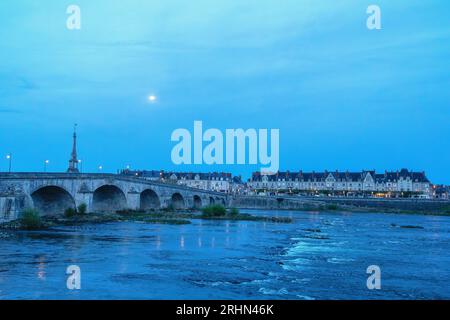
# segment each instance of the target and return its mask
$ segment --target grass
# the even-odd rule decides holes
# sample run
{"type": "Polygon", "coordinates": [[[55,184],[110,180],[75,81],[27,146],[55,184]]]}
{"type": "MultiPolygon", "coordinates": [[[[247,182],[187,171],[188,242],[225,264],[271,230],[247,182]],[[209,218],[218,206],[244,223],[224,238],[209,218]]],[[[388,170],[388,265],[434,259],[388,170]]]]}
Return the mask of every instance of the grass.
{"type": "Polygon", "coordinates": [[[268,217],[256,216],[245,213],[240,213],[237,208],[231,208],[228,210],[221,205],[214,205],[204,208],[202,214],[188,211],[178,212],[174,212],[163,210],[123,210],[112,213],[93,213],[85,214],[83,209],[77,211],[73,208],[66,210],[65,215],[55,216],[46,216],[40,217],[39,212],[33,209],[27,209],[21,215],[20,219],[11,222],[0,224],[0,229],[15,229],[34,230],[46,228],[50,228],[65,225],[69,226],[71,225],[94,224],[126,221],[131,222],[158,224],[166,224],[177,225],[190,224],[192,219],[217,220],[242,221],[254,221],[278,223],[291,223],[293,219],[281,217],[268,217]]]}
{"type": "Polygon", "coordinates": [[[85,203],[81,203],[76,209],[74,208],[67,208],[64,213],[64,216],[67,218],[72,218],[78,216],[82,216],[86,214],[87,210],[87,206],[85,203]]]}
{"type": "Polygon", "coordinates": [[[64,212],[64,216],[68,218],[69,218],[73,217],[77,215],[77,211],[73,208],[67,208],[64,212]]]}
{"type": "Polygon", "coordinates": [[[168,206],[162,209],[162,211],[167,212],[174,212],[176,211],[174,206],[171,204],[168,205],[168,206]]]}
{"type": "Polygon", "coordinates": [[[34,209],[27,209],[22,212],[20,219],[20,221],[22,228],[29,230],[34,230],[41,229],[43,226],[40,215],[38,211],[34,209]]]}
{"type": "Polygon", "coordinates": [[[326,205],[326,210],[329,210],[334,211],[339,209],[338,205],[334,204],[330,204],[326,205]]]}
{"type": "Polygon", "coordinates": [[[222,217],[226,215],[227,214],[226,209],[224,206],[217,204],[213,204],[215,205],[210,205],[203,208],[202,209],[202,217],[208,217],[206,218],[213,217],[222,217]]]}
{"type": "Polygon", "coordinates": [[[83,215],[86,214],[87,210],[87,205],[84,203],[80,204],[77,208],[77,211],[79,215],[83,215]]]}
{"type": "Polygon", "coordinates": [[[137,211],[129,210],[118,212],[119,217],[118,218],[119,221],[137,221],[147,223],[155,223],[179,225],[184,224],[188,224],[192,223],[186,218],[191,218],[193,215],[185,214],[179,214],[168,211],[154,212],[148,212],[141,210],[135,210],[137,211]]]}

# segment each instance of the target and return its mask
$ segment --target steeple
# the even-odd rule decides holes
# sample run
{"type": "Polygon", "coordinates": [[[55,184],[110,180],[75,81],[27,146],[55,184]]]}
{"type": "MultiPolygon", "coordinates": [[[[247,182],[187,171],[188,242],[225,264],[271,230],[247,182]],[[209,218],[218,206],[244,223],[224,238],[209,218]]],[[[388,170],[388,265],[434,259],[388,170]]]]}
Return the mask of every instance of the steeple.
{"type": "Polygon", "coordinates": [[[67,172],[72,173],[79,173],[78,167],[78,163],[76,145],[76,138],[77,140],[76,130],[77,124],[74,125],[73,140],[73,146],[71,155],[71,159],[69,161],[69,167],[67,171],[67,172]]]}

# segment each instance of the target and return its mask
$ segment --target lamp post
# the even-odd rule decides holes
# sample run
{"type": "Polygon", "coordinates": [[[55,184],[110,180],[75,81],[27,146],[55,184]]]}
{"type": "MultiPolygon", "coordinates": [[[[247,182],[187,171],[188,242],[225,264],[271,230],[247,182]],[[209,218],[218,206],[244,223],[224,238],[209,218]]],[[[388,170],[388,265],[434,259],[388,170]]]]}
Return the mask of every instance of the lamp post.
{"type": "Polygon", "coordinates": [[[44,163],[44,172],[47,172],[47,167],[49,163],[49,160],[45,160],[44,163]]]}
{"type": "Polygon", "coordinates": [[[8,172],[11,173],[12,159],[12,154],[10,153],[6,155],[6,159],[8,160],[9,164],[9,168],[8,172]]]}
{"type": "Polygon", "coordinates": [[[101,165],[98,166],[98,171],[101,172],[103,168],[103,166],[101,165]]]}
{"type": "Polygon", "coordinates": [[[83,172],[82,165],[82,160],[78,160],[78,163],[80,167],[80,172],[82,173],[83,172]]]}

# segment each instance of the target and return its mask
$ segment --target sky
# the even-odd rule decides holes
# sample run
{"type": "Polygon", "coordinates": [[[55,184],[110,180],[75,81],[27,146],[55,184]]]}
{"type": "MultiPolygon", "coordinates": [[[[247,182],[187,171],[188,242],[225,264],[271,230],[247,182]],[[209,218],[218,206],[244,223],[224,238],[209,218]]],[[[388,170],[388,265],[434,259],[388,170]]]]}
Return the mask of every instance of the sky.
{"type": "Polygon", "coordinates": [[[1,0],[0,6],[0,172],[9,169],[5,154],[12,153],[12,171],[43,171],[45,160],[49,160],[47,171],[66,171],[70,155],[73,124],[78,123],[78,152],[85,172],[97,172],[99,164],[109,173],[128,165],[134,169],[192,171],[223,171],[247,177],[261,165],[175,165],[171,159],[171,133],[178,128],[193,130],[194,120],[202,120],[204,129],[263,128],[280,130],[280,170],[303,171],[375,169],[380,172],[404,168],[426,172],[432,183],[450,183],[450,1],[444,1],[283,0],[229,0],[161,1],[75,0],[67,1],[1,0]],[[381,9],[382,30],[368,30],[366,7],[376,3],[381,9]],[[73,3],[81,8],[81,30],[68,30],[66,8],[73,3]],[[149,94],[158,97],[153,104],[148,100],[149,94]]]}

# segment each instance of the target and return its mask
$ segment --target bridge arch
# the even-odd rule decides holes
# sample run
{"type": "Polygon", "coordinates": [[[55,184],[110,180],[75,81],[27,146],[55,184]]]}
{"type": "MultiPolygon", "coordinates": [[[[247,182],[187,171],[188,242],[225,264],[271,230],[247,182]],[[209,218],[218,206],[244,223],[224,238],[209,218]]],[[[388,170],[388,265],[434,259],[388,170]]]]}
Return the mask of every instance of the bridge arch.
{"type": "Polygon", "coordinates": [[[225,200],[223,198],[217,197],[216,196],[215,203],[225,206],[226,206],[225,200]]]}
{"type": "Polygon", "coordinates": [[[103,185],[96,189],[93,194],[92,207],[94,212],[114,212],[120,210],[126,209],[127,205],[127,202],[125,194],[120,188],[114,185],[103,185]]]}
{"type": "Polygon", "coordinates": [[[65,189],[61,187],[52,185],[50,186],[45,186],[38,188],[33,192],[31,193],[31,197],[33,204],[34,208],[42,215],[56,215],[63,214],[65,210],[70,208],[74,209],[76,208],[75,201],[71,194],[65,189]]]}
{"type": "Polygon", "coordinates": [[[160,208],[161,205],[160,200],[158,195],[154,190],[150,189],[146,189],[140,193],[140,209],[143,210],[155,209],[160,208]]]}
{"type": "Polygon", "coordinates": [[[185,201],[183,197],[180,193],[176,192],[178,193],[174,193],[171,198],[171,204],[173,208],[177,210],[180,209],[184,209],[185,207],[185,201]]]}
{"type": "Polygon", "coordinates": [[[201,196],[195,195],[193,197],[193,208],[196,209],[200,209],[202,206],[202,201],[200,197],[201,196]]]}

